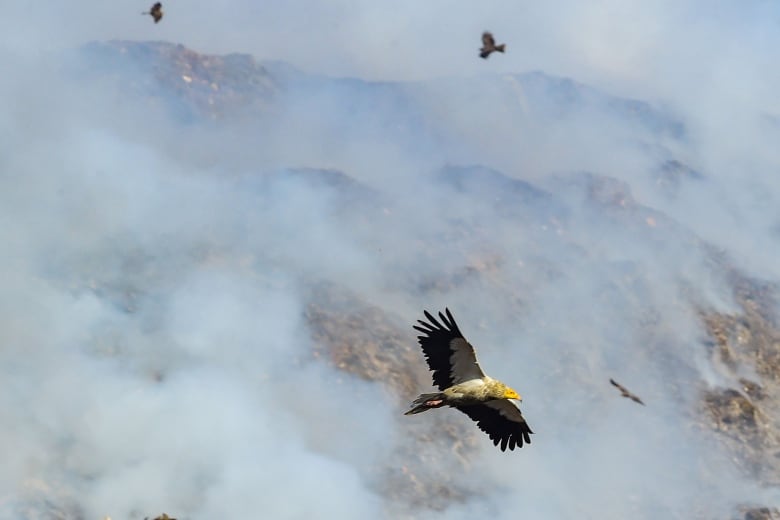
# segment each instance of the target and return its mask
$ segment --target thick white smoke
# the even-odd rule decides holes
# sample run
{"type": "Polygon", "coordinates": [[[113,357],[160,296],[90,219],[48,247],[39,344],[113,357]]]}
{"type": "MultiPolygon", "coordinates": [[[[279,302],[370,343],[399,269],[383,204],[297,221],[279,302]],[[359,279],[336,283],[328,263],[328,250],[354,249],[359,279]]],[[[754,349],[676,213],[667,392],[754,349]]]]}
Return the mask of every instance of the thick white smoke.
{"type": "Polygon", "coordinates": [[[728,517],[735,502],[776,500],[737,473],[727,454],[693,423],[700,380],[709,376],[691,293],[720,309],[733,305],[722,278],[711,270],[694,236],[715,244],[751,275],[777,280],[777,113],[778,74],[772,64],[778,7],[765,2],[554,2],[545,6],[501,1],[488,7],[464,2],[380,2],[360,7],[347,2],[210,2],[194,8],[170,2],[159,26],[138,14],[149,6],[125,0],[119,4],[9,5],[0,24],[0,54],[6,70],[0,83],[0,240],[6,253],[0,256],[0,417],[6,456],[0,474],[0,514],[13,519],[41,486],[76,503],[86,517],[141,518],[164,511],[181,517],[368,518],[390,510],[378,480],[400,436],[400,418],[388,390],[313,361],[304,311],[309,281],[331,280],[411,324],[423,311],[450,307],[467,337],[477,345],[484,368],[525,396],[523,410],[537,435],[520,453],[500,453],[482,436],[472,468],[456,480],[478,494],[441,512],[442,517],[655,518],[728,517]],[[278,118],[231,127],[184,125],[132,99],[122,99],[111,85],[64,72],[63,56],[85,42],[110,38],[175,41],[205,52],[250,52],[259,58],[287,60],[311,72],[410,82],[386,87],[406,94],[371,97],[376,84],[344,89],[329,83],[281,98],[278,118]],[[365,207],[345,201],[339,188],[274,173],[293,167],[338,168],[357,181],[365,207]],[[583,86],[510,76],[530,69],[572,77],[612,94],[650,100],[655,106],[623,105],[583,86]],[[616,185],[609,210],[598,203],[598,182],[582,172],[608,175],[626,184],[638,206],[616,185]],[[655,176],[661,164],[675,158],[698,173],[670,187],[655,176]],[[479,61],[475,51],[484,28],[508,44],[508,54],[479,61]],[[459,183],[438,171],[445,166],[484,165],[483,178],[459,183]],[[623,381],[649,403],[645,409],[618,398],[607,383],[610,376],[623,381]],[[489,167],[535,185],[522,187],[492,175],[489,167]],[[463,275],[456,287],[438,290],[435,283],[463,275]],[[569,92],[587,92],[564,111],[569,92]]]}

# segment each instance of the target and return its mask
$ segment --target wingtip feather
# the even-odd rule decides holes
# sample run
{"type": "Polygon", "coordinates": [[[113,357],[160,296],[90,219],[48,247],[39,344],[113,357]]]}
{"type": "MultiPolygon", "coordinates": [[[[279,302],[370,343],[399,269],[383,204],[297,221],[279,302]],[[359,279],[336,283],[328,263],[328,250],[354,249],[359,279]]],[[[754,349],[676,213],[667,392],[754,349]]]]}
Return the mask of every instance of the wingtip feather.
{"type": "Polygon", "coordinates": [[[431,325],[432,330],[438,329],[442,329],[443,327],[435,317],[427,311],[424,311],[425,314],[429,321],[431,325]]]}
{"type": "Polygon", "coordinates": [[[449,329],[453,329],[447,318],[441,311],[438,313],[441,321],[445,326],[445,328],[449,329]]]}

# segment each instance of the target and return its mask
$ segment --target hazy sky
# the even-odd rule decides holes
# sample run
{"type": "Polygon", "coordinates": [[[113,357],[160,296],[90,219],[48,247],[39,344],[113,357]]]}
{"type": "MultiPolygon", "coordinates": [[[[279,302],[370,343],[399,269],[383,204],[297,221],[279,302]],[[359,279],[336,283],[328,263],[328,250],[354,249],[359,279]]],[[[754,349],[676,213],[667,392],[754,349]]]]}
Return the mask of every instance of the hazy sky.
{"type": "Polygon", "coordinates": [[[86,517],[141,518],[165,511],[180,518],[364,518],[387,514],[377,469],[402,464],[396,449],[404,444],[396,399],[381,384],[358,381],[311,359],[312,344],[303,315],[310,280],[334,282],[378,306],[407,331],[423,309],[452,308],[466,336],[479,346],[484,368],[518,388],[536,436],[520,453],[501,454],[480,434],[471,469],[454,480],[476,496],[441,513],[442,517],[549,518],[690,518],[699,513],[726,518],[733,504],[744,499],[777,504],[777,494],[740,477],[717,441],[691,426],[701,382],[731,386],[729,375],[712,370],[701,343],[702,329],[680,286],[694,286],[707,306],[733,309],[728,289],[691,242],[693,233],[719,246],[747,273],[778,281],[778,115],[778,4],[772,2],[638,1],[555,2],[377,1],[165,2],[166,16],[158,26],[139,14],[150,6],[125,0],[111,3],[76,1],[4,5],[0,28],[0,131],[0,240],[7,254],[0,255],[0,441],[9,448],[0,475],[0,514],[40,491],[80,506],[86,517]],[[417,93],[423,118],[440,140],[415,127],[402,136],[388,124],[405,106],[364,107],[365,114],[347,113],[348,100],[335,89],[318,97],[289,99],[277,122],[226,129],[183,127],[104,87],[63,77],[53,56],[95,39],[169,40],[206,53],[243,52],[325,74],[398,81],[448,78],[417,93]],[[504,75],[538,69],[590,84],[613,94],[649,100],[686,128],[680,139],[653,133],[622,114],[591,108],[561,117],[531,106],[521,84],[504,75]],[[438,182],[432,172],[446,164],[483,164],[551,191],[555,198],[516,218],[505,216],[519,204],[489,181],[459,191],[438,182]],[[256,174],[281,166],[336,166],[383,197],[367,218],[333,191],[294,179],[254,182],[256,174]],[[614,217],[587,197],[589,186],[573,173],[586,170],[611,176],[628,186],[638,202],[663,211],[676,223],[654,229],[639,209],[614,217]],[[702,173],[703,181],[683,183],[670,196],[649,173],[672,157],[702,173]],[[423,292],[419,286],[495,259],[496,269],[449,290],[423,292]],[[507,44],[507,54],[480,61],[477,51],[484,28],[507,44]],[[649,403],[646,409],[617,398],[607,378],[620,377],[649,403]]]}

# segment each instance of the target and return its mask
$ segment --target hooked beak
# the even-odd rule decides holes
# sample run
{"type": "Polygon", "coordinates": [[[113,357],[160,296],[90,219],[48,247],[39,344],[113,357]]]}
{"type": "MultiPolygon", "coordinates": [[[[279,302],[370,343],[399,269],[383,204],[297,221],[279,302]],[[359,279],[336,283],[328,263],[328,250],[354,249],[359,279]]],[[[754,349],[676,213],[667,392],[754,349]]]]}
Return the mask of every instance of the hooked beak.
{"type": "Polygon", "coordinates": [[[509,399],[514,399],[522,401],[522,397],[514,390],[510,388],[507,388],[504,394],[504,398],[509,399]]]}

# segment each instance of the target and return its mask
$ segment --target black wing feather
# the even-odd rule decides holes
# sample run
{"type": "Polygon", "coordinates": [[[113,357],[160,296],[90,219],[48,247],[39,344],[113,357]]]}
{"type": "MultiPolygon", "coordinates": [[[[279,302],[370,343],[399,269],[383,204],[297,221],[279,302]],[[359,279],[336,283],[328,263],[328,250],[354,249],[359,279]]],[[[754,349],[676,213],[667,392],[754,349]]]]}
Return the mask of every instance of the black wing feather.
{"type": "Polygon", "coordinates": [[[452,351],[450,345],[451,341],[458,338],[465,339],[459,329],[450,311],[447,307],[445,311],[446,315],[439,312],[441,323],[431,314],[427,310],[423,312],[428,322],[418,320],[419,325],[413,325],[414,329],[426,335],[418,337],[418,341],[425,356],[428,365],[433,374],[433,382],[441,391],[454,384],[451,362],[452,351]]]}
{"type": "Polygon", "coordinates": [[[530,436],[533,432],[525,421],[521,422],[511,421],[500,413],[500,411],[489,407],[485,405],[475,405],[471,406],[461,406],[455,407],[476,422],[479,429],[486,433],[496,446],[500,445],[500,449],[505,452],[507,448],[511,451],[531,442],[530,436]]]}
{"type": "Polygon", "coordinates": [[[640,404],[645,405],[645,403],[635,394],[631,392],[625,387],[614,380],[610,378],[610,383],[614,386],[620,390],[622,396],[630,399],[640,404]]]}

